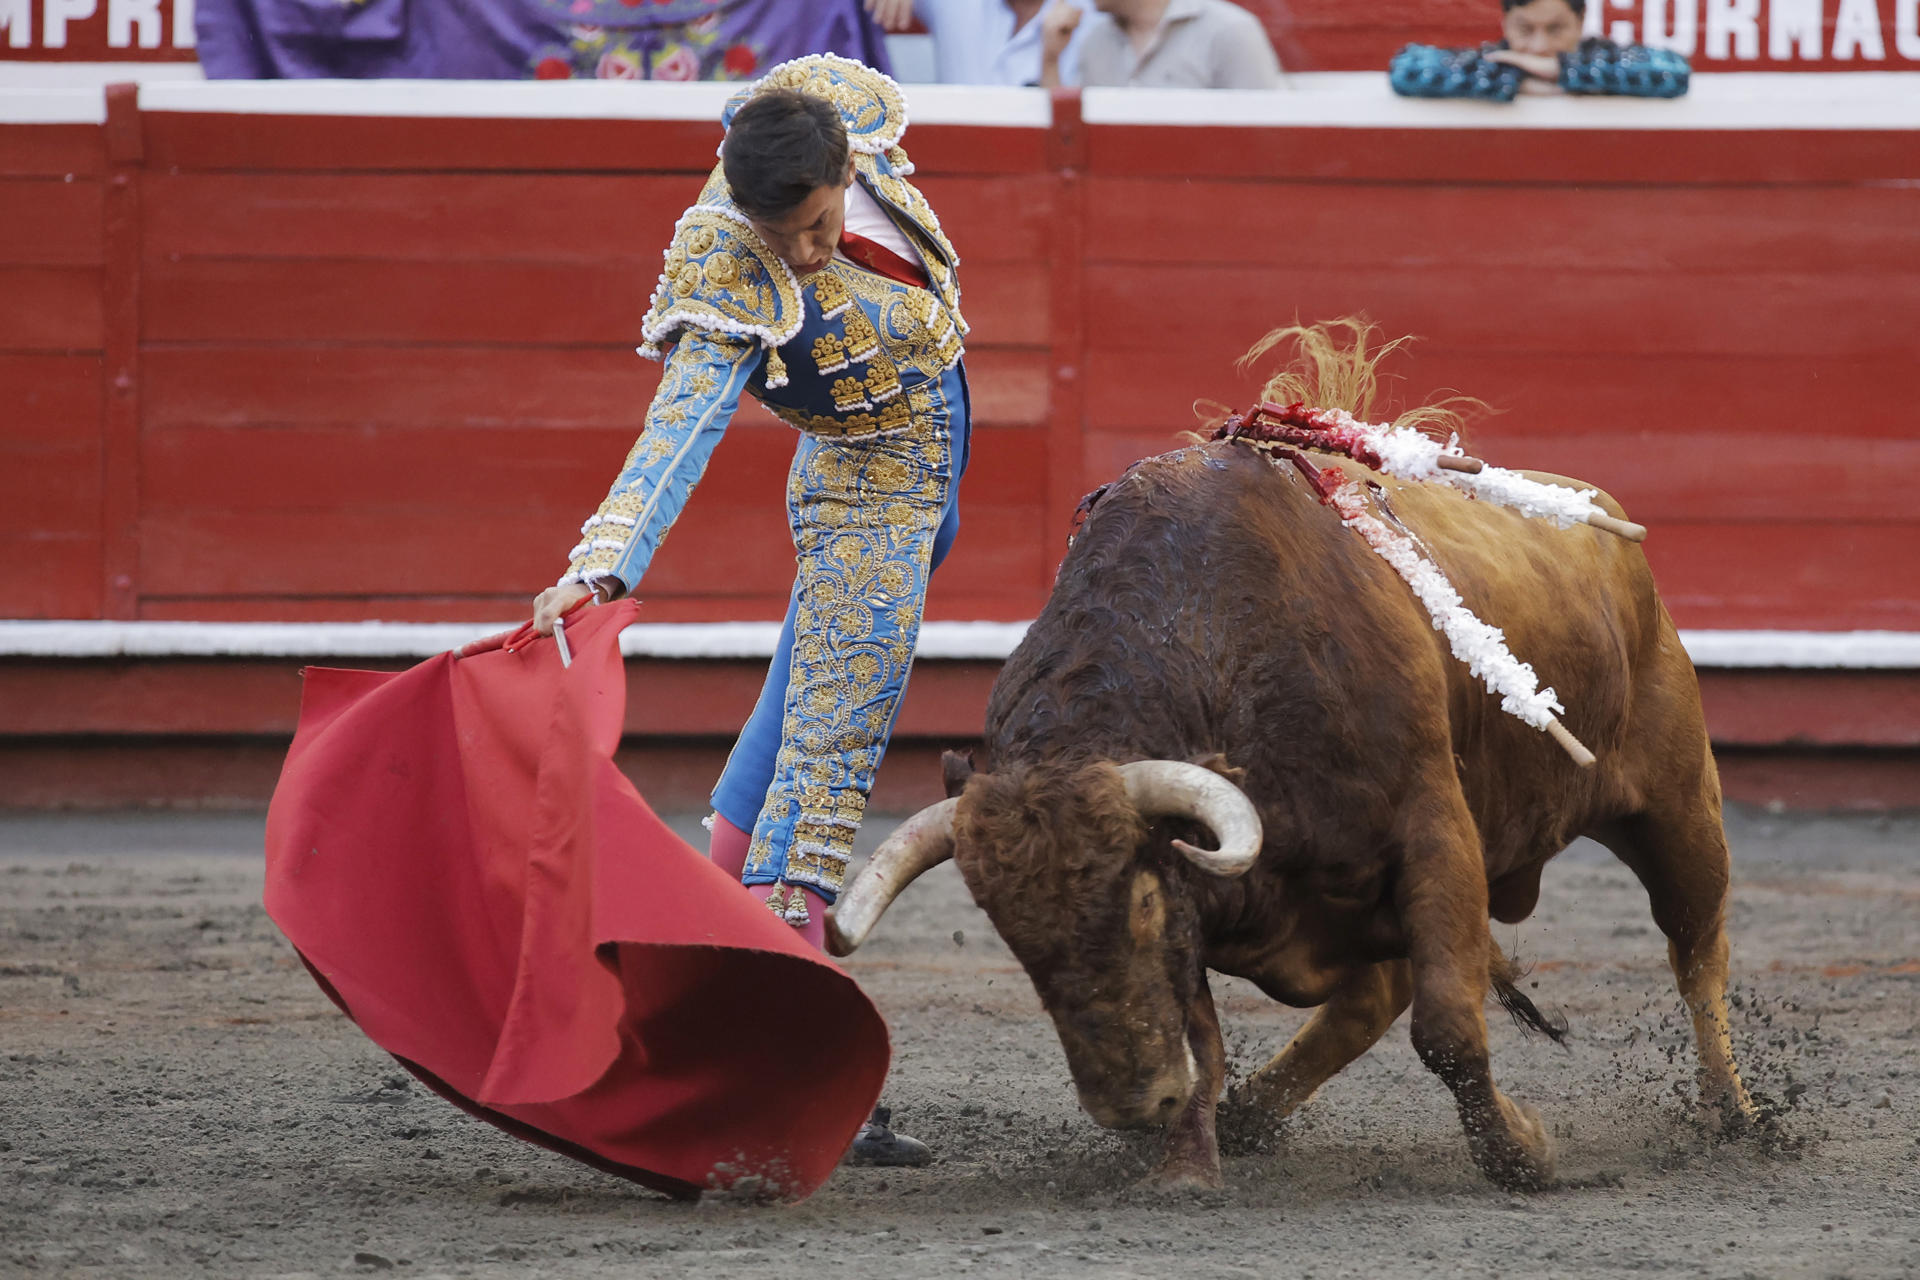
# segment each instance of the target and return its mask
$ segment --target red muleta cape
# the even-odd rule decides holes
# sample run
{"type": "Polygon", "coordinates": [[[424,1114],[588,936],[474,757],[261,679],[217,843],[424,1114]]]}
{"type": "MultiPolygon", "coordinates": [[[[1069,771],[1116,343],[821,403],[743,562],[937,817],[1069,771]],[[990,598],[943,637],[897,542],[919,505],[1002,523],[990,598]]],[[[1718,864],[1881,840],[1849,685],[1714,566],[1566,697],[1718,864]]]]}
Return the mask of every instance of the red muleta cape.
{"type": "Polygon", "coordinates": [[[626,602],[571,614],[566,630],[574,661],[564,669],[555,642],[524,627],[396,674],[309,668],[297,733],[272,801],[266,829],[266,908],[327,992],[370,1038],[457,1106],[516,1135],[669,1194],[689,1195],[757,1174],[781,1195],[806,1196],[826,1180],[877,1099],[891,1054],[884,1021],[852,980],[662,823],[612,761],[625,711],[625,675],[617,641],[638,610],[626,602]]]}

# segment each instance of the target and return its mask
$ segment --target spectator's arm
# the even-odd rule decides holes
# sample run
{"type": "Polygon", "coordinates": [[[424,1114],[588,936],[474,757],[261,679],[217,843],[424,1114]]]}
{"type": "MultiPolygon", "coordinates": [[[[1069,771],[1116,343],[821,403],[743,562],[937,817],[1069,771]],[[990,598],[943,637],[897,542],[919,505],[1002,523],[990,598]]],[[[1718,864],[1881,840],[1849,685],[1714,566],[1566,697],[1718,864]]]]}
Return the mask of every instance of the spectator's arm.
{"type": "Polygon", "coordinates": [[[865,7],[868,14],[882,30],[890,32],[901,32],[911,27],[915,16],[915,6],[911,0],[865,0],[865,7]]]}
{"type": "Polygon", "coordinates": [[[1240,11],[1246,21],[1233,24],[1241,29],[1223,32],[1214,49],[1215,67],[1214,87],[1226,89],[1273,89],[1281,86],[1281,73],[1277,57],[1263,27],[1251,13],[1240,11]]]}
{"type": "Polygon", "coordinates": [[[1042,61],[1040,87],[1051,89],[1077,81],[1077,68],[1069,54],[1077,47],[1079,33],[1083,25],[1083,12],[1065,0],[1051,0],[1037,20],[1042,23],[1042,61]]]}
{"type": "Polygon", "coordinates": [[[1560,85],[1569,93],[1669,98],[1683,96],[1689,88],[1690,68],[1686,58],[1669,50],[1639,45],[1620,46],[1606,40],[1588,40],[1575,53],[1561,55],[1560,85]]]}
{"type": "Polygon", "coordinates": [[[1401,96],[1429,98],[1462,98],[1506,102],[1515,98],[1526,75],[1519,68],[1492,60],[1477,50],[1450,50],[1426,45],[1408,44],[1394,57],[1389,69],[1390,86],[1401,96]]]}

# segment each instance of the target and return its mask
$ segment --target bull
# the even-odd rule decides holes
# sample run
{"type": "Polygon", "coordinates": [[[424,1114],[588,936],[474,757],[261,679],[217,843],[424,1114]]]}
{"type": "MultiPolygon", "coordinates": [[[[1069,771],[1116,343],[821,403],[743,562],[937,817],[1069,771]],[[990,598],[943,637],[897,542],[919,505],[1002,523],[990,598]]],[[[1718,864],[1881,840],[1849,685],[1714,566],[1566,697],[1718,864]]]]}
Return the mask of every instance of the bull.
{"type": "Polygon", "coordinates": [[[1517,990],[1487,922],[1518,923],[1535,908],[1544,864],[1582,834],[1605,844],[1642,882],[1696,1035],[1702,1108],[1725,1123],[1749,1124],[1756,1113],[1734,1063],[1726,1004],[1728,852],[1696,676],[1638,546],[1580,525],[1566,530],[1432,486],[1403,483],[1340,458],[1314,459],[1381,487],[1387,508],[1419,537],[1469,605],[1560,693],[1569,729],[1598,756],[1585,770],[1498,704],[1451,655],[1407,587],[1299,478],[1242,445],[1221,440],[1138,463],[1094,505],[1060,569],[1052,596],[992,686],[980,767],[950,758],[948,798],[900,826],[843,896],[829,922],[830,946],[848,955],[915,876],[949,857],[1031,980],[1057,1031],[1082,1108],[1101,1126],[1164,1128],[1157,1183],[1222,1186],[1216,1120],[1226,1061],[1206,971],[1245,977],[1278,1002],[1316,1010],[1281,1052],[1234,1091],[1234,1105],[1278,1123],[1381,1037],[1410,1005],[1412,1046],[1453,1095],[1474,1163],[1497,1185],[1537,1189],[1553,1180],[1554,1146],[1537,1110],[1500,1092],[1490,1068],[1485,1007],[1490,988],[1526,1023],[1554,1029],[1517,990]]]}

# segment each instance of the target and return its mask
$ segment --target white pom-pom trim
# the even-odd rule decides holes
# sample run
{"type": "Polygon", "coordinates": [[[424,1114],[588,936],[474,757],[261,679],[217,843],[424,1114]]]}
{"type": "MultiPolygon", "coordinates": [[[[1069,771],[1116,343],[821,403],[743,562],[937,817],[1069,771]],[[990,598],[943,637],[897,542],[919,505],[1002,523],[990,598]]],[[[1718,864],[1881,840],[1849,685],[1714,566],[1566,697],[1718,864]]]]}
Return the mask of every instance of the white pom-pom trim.
{"type": "Polygon", "coordinates": [[[1412,538],[1398,532],[1372,514],[1360,485],[1346,478],[1328,498],[1328,503],[1403,579],[1427,611],[1433,627],[1446,637],[1451,652],[1500,699],[1502,710],[1545,732],[1558,713],[1565,710],[1552,688],[1541,689],[1531,666],[1518,660],[1507,647],[1502,631],[1482,621],[1469,609],[1439,567],[1421,555],[1412,538]]]}
{"type": "Polygon", "coordinates": [[[1533,480],[1507,469],[1486,465],[1476,474],[1441,468],[1439,456],[1464,456],[1455,438],[1445,445],[1413,429],[1361,422],[1342,410],[1316,410],[1315,416],[1358,433],[1381,460],[1382,472],[1411,482],[1443,482],[1476,498],[1514,510],[1527,517],[1552,519],[1562,529],[1586,522],[1589,517],[1608,515],[1594,500],[1599,492],[1592,488],[1579,489],[1533,480]]]}

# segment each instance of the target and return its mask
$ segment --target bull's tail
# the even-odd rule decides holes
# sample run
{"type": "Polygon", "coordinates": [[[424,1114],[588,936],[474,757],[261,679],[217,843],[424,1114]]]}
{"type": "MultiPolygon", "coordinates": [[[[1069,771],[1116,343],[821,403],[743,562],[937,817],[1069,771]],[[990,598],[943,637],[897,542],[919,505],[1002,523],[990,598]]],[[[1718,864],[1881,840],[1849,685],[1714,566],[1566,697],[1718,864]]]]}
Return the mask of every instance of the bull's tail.
{"type": "Polygon", "coordinates": [[[1526,975],[1527,970],[1517,958],[1506,953],[1490,937],[1489,942],[1489,977],[1494,993],[1503,1007],[1523,1031],[1542,1034],[1557,1044],[1564,1044],[1569,1024],[1563,1015],[1547,1016],[1519,989],[1518,984],[1526,975]]]}

